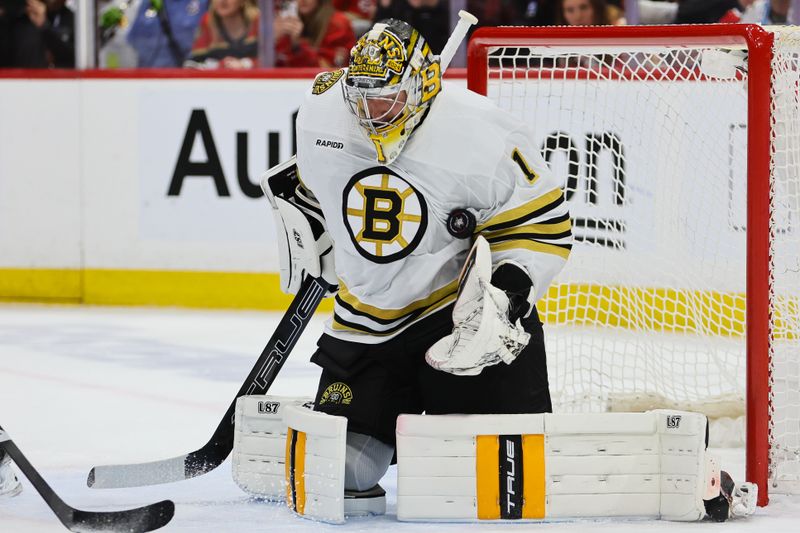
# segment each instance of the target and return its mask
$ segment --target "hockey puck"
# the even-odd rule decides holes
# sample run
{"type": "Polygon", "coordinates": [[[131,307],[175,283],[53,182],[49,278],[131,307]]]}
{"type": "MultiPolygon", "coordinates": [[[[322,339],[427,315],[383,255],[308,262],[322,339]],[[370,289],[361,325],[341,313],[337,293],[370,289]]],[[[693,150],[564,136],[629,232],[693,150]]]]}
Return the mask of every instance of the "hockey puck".
{"type": "Polygon", "coordinates": [[[471,238],[476,226],[476,217],[468,210],[459,208],[452,211],[449,215],[447,221],[447,231],[453,236],[459,239],[464,239],[471,238]]]}

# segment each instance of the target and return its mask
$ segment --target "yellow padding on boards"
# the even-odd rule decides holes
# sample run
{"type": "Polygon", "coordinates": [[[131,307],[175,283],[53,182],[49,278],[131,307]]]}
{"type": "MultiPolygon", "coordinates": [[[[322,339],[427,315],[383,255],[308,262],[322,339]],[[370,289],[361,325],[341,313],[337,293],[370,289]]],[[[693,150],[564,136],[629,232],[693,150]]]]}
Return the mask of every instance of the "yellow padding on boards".
{"type": "Polygon", "coordinates": [[[304,476],[304,471],[306,440],[306,433],[289,428],[287,431],[285,471],[286,477],[287,504],[296,511],[300,516],[304,514],[306,499],[304,476]]]}
{"type": "MultiPolygon", "coordinates": [[[[274,310],[285,310],[294,297],[282,293],[279,287],[279,273],[179,271],[89,269],[22,269],[0,268],[0,301],[37,301],[51,303],[81,303],[101,305],[159,305],[204,308],[234,308],[274,310]]],[[[333,299],[326,299],[320,305],[320,310],[328,312],[333,309],[333,299]]]]}
{"type": "Polygon", "coordinates": [[[497,435],[477,435],[476,440],[476,476],[477,518],[483,520],[500,519],[499,492],[499,440],[497,435]]]}
{"type": "Polygon", "coordinates": [[[218,308],[285,309],[294,297],[280,292],[278,274],[267,273],[120,270],[87,269],[84,273],[84,303],[107,305],[166,305],[187,307],[218,308]]]}
{"type": "Polygon", "coordinates": [[[34,269],[0,268],[0,300],[21,301],[50,301],[58,303],[77,303],[81,301],[83,292],[82,283],[83,272],[78,269],[34,269]]]}
{"type": "Polygon", "coordinates": [[[523,461],[523,493],[524,497],[522,515],[522,519],[543,519],[545,515],[545,498],[546,492],[545,471],[544,434],[522,435],[523,461]]]}
{"type": "MultiPolygon", "coordinates": [[[[39,301],[61,303],[83,303],[105,305],[158,305],[205,308],[231,308],[283,310],[294,298],[279,291],[279,273],[183,271],[76,268],[47,269],[0,268],[0,301],[39,301]]],[[[671,288],[607,286],[595,284],[562,284],[550,286],[546,296],[536,303],[540,318],[545,324],[606,327],[665,332],[699,332],[705,335],[736,337],[745,335],[746,295],[742,292],[702,291],[694,289],[679,290],[671,288]]],[[[792,340],[800,338],[795,319],[800,308],[800,299],[778,296],[773,300],[774,338],[792,340]]],[[[329,312],[333,309],[333,298],[321,302],[320,311],[329,312]]]]}

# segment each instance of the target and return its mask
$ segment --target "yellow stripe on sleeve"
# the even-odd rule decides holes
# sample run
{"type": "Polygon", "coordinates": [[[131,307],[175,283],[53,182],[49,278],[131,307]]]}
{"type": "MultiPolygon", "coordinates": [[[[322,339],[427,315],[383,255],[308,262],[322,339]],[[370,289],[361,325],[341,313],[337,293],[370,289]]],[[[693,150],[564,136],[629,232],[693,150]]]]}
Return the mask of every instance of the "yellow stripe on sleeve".
{"type": "Polygon", "coordinates": [[[545,501],[546,491],[545,468],[544,435],[538,434],[522,435],[523,461],[523,493],[524,497],[522,513],[522,519],[545,519],[545,501]]]}
{"type": "Polygon", "coordinates": [[[571,231],[571,221],[567,219],[560,222],[553,224],[538,223],[511,227],[506,229],[484,232],[483,236],[488,240],[499,237],[529,233],[545,235],[554,235],[571,231]]]}
{"type": "Polygon", "coordinates": [[[523,217],[529,214],[557,201],[562,196],[562,192],[560,188],[556,188],[547,193],[532,200],[520,206],[498,214],[476,227],[475,232],[481,232],[493,226],[510,222],[523,217]]]}
{"type": "Polygon", "coordinates": [[[477,435],[476,440],[476,482],[477,504],[477,518],[483,520],[500,519],[499,490],[499,440],[497,435],[477,435]]]}

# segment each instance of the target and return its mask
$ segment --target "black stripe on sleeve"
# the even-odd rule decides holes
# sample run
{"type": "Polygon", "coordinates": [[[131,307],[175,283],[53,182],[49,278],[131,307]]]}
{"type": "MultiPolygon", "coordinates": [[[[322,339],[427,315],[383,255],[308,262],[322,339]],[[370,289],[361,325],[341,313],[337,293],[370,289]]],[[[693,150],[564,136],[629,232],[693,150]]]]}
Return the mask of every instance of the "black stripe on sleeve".
{"type": "Polygon", "coordinates": [[[490,244],[494,244],[506,241],[515,241],[519,240],[522,241],[527,240],[561,248],[567,250],[572,250],[572,244],[566,244],[547,242],[540,242],[546,239],[536,234],[517,234],[515,235],[507,235],[499,237],[495,237],[487,239],[490,244]]]}
{"type": "Polygon", "coordinates": [[[557,240],[569,237],[572,235],[572,231],[568,230],[557,234],[552,234],[528,232],[513,233],[499,236],[495,236],[487,238],[487,241],[491,243],[496,242],[501,242],[507,240],[516,240],[520,239],[537,240],[557,240]]]}
{"type": "Polygon", "coordinates": [[[539,216],[543,215],[564,203],[564,196],[562,194],[554,201],[540,208],[515,219],[509,221],[488,226],[481,229],[482,232],[494,231],[514,227],[539,216]]]}

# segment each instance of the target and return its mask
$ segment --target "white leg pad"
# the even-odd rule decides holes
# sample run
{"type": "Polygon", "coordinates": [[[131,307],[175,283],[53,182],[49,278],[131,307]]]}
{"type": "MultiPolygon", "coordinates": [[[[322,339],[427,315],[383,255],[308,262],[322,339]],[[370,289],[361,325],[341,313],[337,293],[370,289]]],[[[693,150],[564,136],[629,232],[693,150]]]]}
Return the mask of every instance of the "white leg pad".
{"type": "Polygon", "coordinates": [[[284,411],[288,405],[300,406],[314,403],[312,398],[285,397],[265,395],[240,396],[236,403],[234,422],[234,444],[232,454],[232,472],[234,481],[242,490],[254,496],[274,501],[284,501],[286,497],[285,464],[287,426],[283,418],[284,411]]]}
{"type": "Polygon", "coordinates": [[[284,412],[284,420],[289,427],[285,443],[286,459],[287,503],[292,510],[303,517],[338,524],[345,523],[345,511],[344,492],[347,418],[329,415],[295,406],[287,406],[284,412]]]}
{"type": "Polygon", "coordinates": [[[411,521],[440,520],[462,521],[515,519],[544,520],[589,517],[643,517],[685,521],[702,519],[705,514],[703,498],[707,493],[707,469],[705,446],[706,416],[688,412],[659,410],[642,413],[481,415],[455,415],[437,416],[401,415],[397,425],[398,481],[398,519],[411,521]]]}

